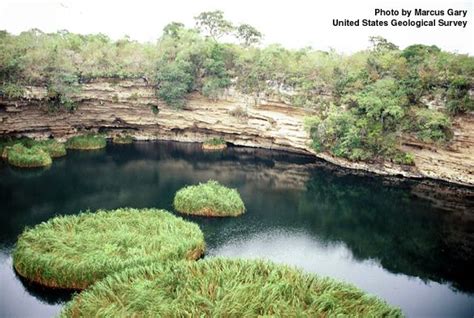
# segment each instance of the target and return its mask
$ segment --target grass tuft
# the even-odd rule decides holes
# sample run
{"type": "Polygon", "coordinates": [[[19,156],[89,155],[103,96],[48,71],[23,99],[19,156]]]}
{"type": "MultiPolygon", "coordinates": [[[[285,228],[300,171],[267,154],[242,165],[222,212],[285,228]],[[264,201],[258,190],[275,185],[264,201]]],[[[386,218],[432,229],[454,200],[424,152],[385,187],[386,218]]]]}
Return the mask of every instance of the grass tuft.
{"type": "Polygon", "coordinates": [[[28,168],[45,167],[51,165],[52,161],[51,157],[42,147],[38,146],[34,146],[30,148],[26,147],[20,143],[18,143],[10,147],[5,147],[5,154],[1,154],[8,160],[8,163],[14,166],[24,168],[28,168]]]}
{"type": "Polygon", "coordinates": [[[67,152],[64,143],[61,143],[55,140],[44,140],[40,141],[34,141],[33,144],[38,146],[44,150],[53,158],[57,158],[65,156],[67,152]]]}
{"type": "Polygon", "coordinates": [[[182,213],[195,215],[223,217],[226,216],[237,216],[243,214],[245,211],[245,206],[237,190],[235,189],[230,189],[218,183],[217,181],[210,180],[206,183],[201,183],[198,185],[188,186],[181,189],[176,193],[174,200],[174,206],[176,210],[182,213]]]}
{"type": "Polygon", "coordinates": [[[97,316],[120,317],[256,317],[264,316],[287,317],[403,317],[400,309],[392,307],[382,300],[367,294],[351,285],[333,280],[303,273],[297,269],[260,260],[247,260],[215,258],[196,262],[181,262],[173,264],[154,264],[137,268],[131,268],[119,273],[115,273],[74,297],[62,310],[60,317],[93,317],[97,316]]]}
{"type": "Polygon", "coordinates": [[[133,139],[132,136],[128,135],[119,135],[114,137],[113,136],[112,142],[115,144],[129,144],[133,143],[133,139]]]}
{"type": "Polygon", "coordinates": [[[204,237],[198,225],[179,218],[163,210],[122,208],[110,211],[100,210],[95,213],[86,212],[78,215],[60,216],[51,219],[23,232],[18,239],[13,254],[13,263],[18,274],[34,282],[50,287],[74,289],[83,289],[112,273],[128,268],[147,264],[188,259],[193,260],[201,256],[205,248],[204,237]]]}
{"type": "Polygon", "coordinates": [[[202,146],[203,150],[221,150],[226,148],[227,146],[225,140],[224,140],[221,138],[212,138],[205,141],[202,146]]]}
{"type": "Polygon", "coordinates": [[[81,135],[72,137],[67,140],[66,145],[67,149],[87,150],[91,150],[100,149],[106,147],[106,140],[103,136],[90,134],[85,135],[81,135]]]}

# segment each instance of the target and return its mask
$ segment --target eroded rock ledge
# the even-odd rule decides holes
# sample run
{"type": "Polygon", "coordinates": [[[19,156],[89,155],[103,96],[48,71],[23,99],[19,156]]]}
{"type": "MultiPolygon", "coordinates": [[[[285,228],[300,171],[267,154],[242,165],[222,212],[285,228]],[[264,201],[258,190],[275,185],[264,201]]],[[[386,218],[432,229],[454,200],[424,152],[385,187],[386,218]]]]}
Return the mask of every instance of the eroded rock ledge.
{"type": "Polygon", "coordinates": [[[279,102],[261,100],[256,104],[253,98],[228,90],[218,101],[212,101],[198,94],[192,94],[185,109],[179,110],[172,109],[156,99],[153,88],[140,80],[121,80],[99,79],[83,85],[81,93],[76,97],[80,107],[74,112],[59,111],[51,112],[45,104],[46,88],[30,87],[23,100],[12,100],[0,99],[0,135],[20,135],[43,138],[52,136],[56,138],[63,139],[87,130],[105,132],[111,135],[121,132],[126,132],[141,140],[203,141],[211,137],[220,137],[236,145],[282,150],[313,155],[340,166],[385,175],[398,175],[415,178],[427,177],[470,186],[474,186],[474,115],[470,114],[457,118],[454,125],[454,138],[447,148],[440,148],[406,139],[401,147],[415,155],[415,167],[405,167],[390,163],[376,164],[353,162],[323,153],[316,154],[309,146],[309,137],[303,126],[304,116],[311,115],[309,111],[279,102]]]}

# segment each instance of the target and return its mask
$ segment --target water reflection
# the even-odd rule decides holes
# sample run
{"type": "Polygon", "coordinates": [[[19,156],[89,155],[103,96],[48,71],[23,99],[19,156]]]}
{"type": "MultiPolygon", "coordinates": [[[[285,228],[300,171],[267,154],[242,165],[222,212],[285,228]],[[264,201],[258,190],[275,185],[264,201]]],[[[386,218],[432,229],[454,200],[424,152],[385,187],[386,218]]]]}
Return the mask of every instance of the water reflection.
{"type": "Polygon", "coordinates": [[[427,284],[418,278],[402,275],[393,275],[385,270],[378,261],[371,259],[357,261],[344,243],[330,243],[320,240],[312,235],[299,231],[289,231],[283,229],[257,233],[249,236],[231,240],[220,246],[209,251],[209,255],[216,256],[254,258],[265,258],[280,263],[296,266],[306,271],[332,277],[351,282],[369,292],[390,300],[392,304],[402,307],[405,314],[414,317],[468,317],[472,314],[474,307],[471,296],[455,294],[447,286],[432,282],[427,284]],[[430,306],[420,306],[420,303],[430,304],[430,306]],[[465,305],[471,302],[471,306],[465,305]]]}
{"type": "Polygon", "coordinates": [[[473,313],[474,276],[471,270],[474,266],[474,223],[472,190],[435,183],[352,175],[341,169],[307,157],[256,149],[230,148],[223,152],[203,153],[198,144],[159,143],[144,143],[110,146],[100,152],[72,152],[36,176],[4,166],[0,168],[0,254],[4,261],[0,268],[1,292],[8,295],[9,301],[0,305],[0,317],[15,313],[28,315],[31,307],[40,310],[58,310],[57,306],[51,306],[40,301],[60,302],[64,299],[27,286],[30,293],[25,293],[22,283],[15,277],[11,267],[10,249],[24,226],[37,224],[57,214],[76,213],[81,210],[127,206],[136,207],[156,207],[171,209],[174,193],[184,185],[214,179],[240,190],[248,212],[240,218],[222,219],[188,218],[199,223],[204,232],[209,250],[208,255],[260,256],[300,266],[307,270],[345,279],[398,305],[409,315],[432,315],[439,306],[446,309],[438,312],[462,316],[469,312],[473,313]]]}

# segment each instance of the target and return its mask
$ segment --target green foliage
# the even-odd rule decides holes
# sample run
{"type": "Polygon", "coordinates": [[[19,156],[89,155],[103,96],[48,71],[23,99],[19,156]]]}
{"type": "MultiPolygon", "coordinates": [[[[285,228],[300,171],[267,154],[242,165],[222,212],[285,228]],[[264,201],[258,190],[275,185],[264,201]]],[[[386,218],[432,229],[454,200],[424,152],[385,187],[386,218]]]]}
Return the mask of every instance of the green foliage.
{"type": "Polygon", "coordinates": [[[133,143],[133,139],[132,136],[128,135],[116,135],[112,140],[113,143],[118,144],[129,144],[133,143]]]}
{"type": "Polygon", "coordinates": [[[23,97],[24,93],[24,89],[22,86],[15,83],[7,83],[1,86],[0,87],[0,98],[2,95],[4,96],[11,99],[18,99],[23,97]]]}
{"type": "Polygon", "coordinates": [[[396,137],[399,131],[399,124],[405,115],[404,107],[407,103],[406,98],[395,81],[391,79],[381,79],[372,84],[355,94],[347,97],[348,111],[334,105],[327,110],[327,115],[323,118],[317,116],[306,118],[305,126],[313,141],[312,146],[317,151],[330,151],[334,156],[343,157],[355,161],[375,160],[385,158],[392,158],[395,153],[396,137]]]}
{"type": "Polygon", "coordinates": [[[163,36],[167,36],[171,37],[175,39],[179,39],[179,34],[181,30],[185,27],[183,23],[177,22],[171,22],[164,27],[163,32],[163,36]]]}
{"type": "Polygon", "coordinates": [[[14,145],[6,148],[8,163],[14,166],[24,168],[28,168],[43,167],[51,165],[52,161],[51,157],[42,147],[36,146],[29,148],[26,147],[20,143],[14,145]]]}
{"type": "Polygon", "coordinates": [[[62,108],[71,111],[76,109],[77,104],[73,97],[74,95],[79,93],[80,89],[77,79],[76,75],[67,74],[63,74],[57,73],[50,76],[47,86],[48,100],[50,106],[53,110],[62,108]]]}
{"type": "MultiPolygon", "coordinates": [[[[442,123],[443,128],[417,128],[418,123],[425,123],[415,113],[428,100],[438,101],[443,110],[427,110],[423,117],[436,117],[439,112],[449,114],[448,121],[459,114],[474,111],[474,103],[469,93],[474,84],[474,61],[472,56],[441,51],[438,47],[415,44],[400,51],[396,45],[381,37],[370,37],[372,46],[367,50],[348,55],[330,51],[319,51],[308,48],[292,50],[274,44],[264,48],[251,47],[263,37],[260,32],[248,24],[242,24],[235,28],[225,19],[222,11],[201,12],[195,19],[199,30],[186,28],[182,23],[172,22],[164,28],[162,37],[155,43],[138,43],[127,38],[113,41],[103,34],[80,35],[63,31],[47,34],[35,29],[14,36],[2,31],[0,45],[0,91],[3,96],[18,98],[23,96],[25,85],[45,85],[48,89],[48,99],[51,109],[75,109],[75,97],[81,84],[95,77],[131,78],[144,77],[156,88],[156,96],[167,104],[178,109],[185,107],[189,94],[199,92],[211,99],[217,99],[227,87],[232,86],[242,93],[252,96],[256,105],[262,99],[284,101],[293,105],[312,109],[321,121],[320,125],[312,125],[313,148],[353,160],[379,159],[386,158],[395,160],[397,146],[403,134],[415,135],[424,140],[449,140],[449,124],[442,123]],[[232,34],[243,44],[219,43],[218,39],[228,39],[232,34]],[[334,126],[338,121],[344,124],[339,129],[334,126]]],[[[118,95],[111,99],[118,103],[118,95]]]]}
{"type": "Polygon", "coordinates": [[[376,52],[390,51],[397,50],[398,50],[398,46],[390,42],[386,39],[380,36],[372,36],[368,38],[372,45],[372,49],[376,52]]]}
{"type": "Polygon", "coordinates": [[[199,14],[199,15],[195,17],[197,27],[200,31],[205,33],[211,37],[212,39],[216,40],[225,35],[231,32],[233,29],[232,23],[224,19],[224,14],[221,10],[212,11],[204,12],[199,14]]]}
{"type": "Polygon", "coordinates": [[[327,278],[306,274],[294,268],[261,260],[234,260],[218,258],[194,262],[167,265],[154,264],[149,266],[131,269],[115,274],[96,284],[89,289],[75,296],[65,307],[61,313],[60,317],[83,316],[94,316],[98,313],[112,317],[185,317],[230,317],[234,316],[251,317],[271,316],[282,317],[403,317],[400,309],[392,307],[375,296],[369,295],[351,285],[327,278]]]}
{"type": "Polygon", "coordinates": [[[203,143],[206,145],[214,146],[225,145],[226,143],[224,139],[220,138],[212,138],[207,140],[203,143]]]}
{"type": "Polygon", "coordinates": [[[151,105],[150,108],[151,109],[153,114],[156,115],[160,114],[159,113],[159,109],[157,105],[151,105]]]}
{"type": "Polygon", "coordinates": [[[216,181],[209,180],[207,183],[201,183],[198,185],[188,186],[178,191],[175,196],[174,201],[174,206],[176,210],[182,213],[196,215],[221,217],[230,216],[237,216],[243,214],[245,211],[245,206],[239,194],[236,189],[230,189],[221,185],[216,181]]]}
{"type": "Polygon", "coordinates": [[[66,148],[64,144],[57,141],[55,140],[50,139],[46,140],[42,140],[38,141],[32,140],[23,143],[29,147],[37,146],[47,152],[51,157],[52,158],[57,158],[65,156],[67,152],[66,153],[66,148]]]}
{"type": "Polygon", "coordinates": [[[410,122],[412,126],[409,129],[410,131],[415,133],[419,139],[425,142],[446,142],[449,138],[451,125],[450,120],[448,116],[441,112],[424,108],[420,109],[415,109],[413,118],[410,122]]]}
{"type": "Polygon", "coordinates": [[[13,263],[16,270],[21,276],[40,284],[51,287],[82,289],[111,274],[124,269],[148,264],[189,259],[197,259],[204,251],[204,237],[198,226],[175,216],[163,210],[122,208],[110,211],[100,210],[94,213],[87,212],[78,215],[58,216],[23,232],[17,241],[13,255],[13,263]]]}
{"type": "Polygon", "coordinates": [[[186,61],[181,61],[177,61],[164,64],[157,70],[157,81],[159,88],[157,92],[157,96],[171,106],[178,108],[184,107],[186,101],[185,98],[187,94],[191,92],[194,82],[190,63],[186,61]]]}
{"type": "Polygon", "coordinates": [[[237,27],[236,31],[237,37],[242,43],[245,47],[246,47],[250,46],[254,44],[258,44],[261,40],[263,36],[262,33],[252,26],[248,24],[242,24],[237,27]]]}
{"type": "Polygon", "coordinates": [[[66,148],[70,149],[85,150],[91,150],[100,149],[106,147],[106,141],[104,137],[99,135],[88,134],[86,135],[81,135],[72,137],[67,140],[66,144],[66,148]]]}
{"type": "Polygon", "coordinates": [[[471,86],[469,79],[462,77],[455,77],[451,82],[447,91],[447,101],[446,105],[447,109],[451,114],[455,114],[462,113],[469,111],[474,111],[474,103],[473,99],[469,96],[469,90],[471,86]]]}

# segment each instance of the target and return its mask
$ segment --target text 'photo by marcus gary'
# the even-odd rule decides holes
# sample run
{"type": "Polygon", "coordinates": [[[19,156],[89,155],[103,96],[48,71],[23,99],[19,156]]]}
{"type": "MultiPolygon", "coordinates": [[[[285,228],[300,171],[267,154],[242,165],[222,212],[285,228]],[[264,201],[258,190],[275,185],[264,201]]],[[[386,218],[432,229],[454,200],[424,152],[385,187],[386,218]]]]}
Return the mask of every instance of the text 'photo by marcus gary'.
{"type": "Polygon", "coordinates": [[[366,27],[386,27],[390,26],[395,27],[414,27],[418,28],[425,27],[451,27],[466,28],[468,23],[467,17],[468,13],[468,10],[458,10],[450,8],[445,10],[408,9],[403,9],[399,10],[393,9],[374,9],[374,18],[354,19],[340,19],[336,18],[332,20],[333,26],[353,27],[357,27],[361,26],[366,27]]]}

